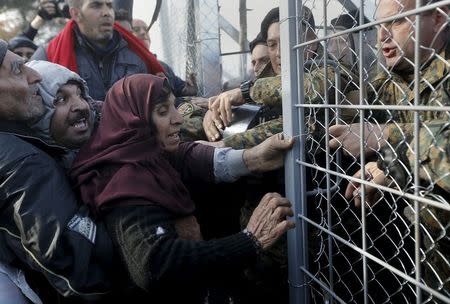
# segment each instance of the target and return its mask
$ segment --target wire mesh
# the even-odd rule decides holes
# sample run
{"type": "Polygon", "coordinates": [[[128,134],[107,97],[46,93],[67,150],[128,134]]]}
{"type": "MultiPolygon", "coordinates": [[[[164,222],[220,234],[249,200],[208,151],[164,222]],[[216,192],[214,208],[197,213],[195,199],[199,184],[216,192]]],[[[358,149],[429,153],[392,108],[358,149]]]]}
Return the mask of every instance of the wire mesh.
{"type": "Polygon", "coordinates": [[[217,0],[173,0],[171,1],[163,1],[161,9],[161,29],[163,37],[162,42],[164,57],[168,64],[173,68],[176,73],[186,79],[189,74],[196,75],[199,96],[208,97],[218,94],[221,90],[220,54],[219,31],[219,12],[217,0]]]}
{"type": "Polygon", "coordinates": [[[282,76],[284,129],[288,135],[306,134],[287,158],[286,177],[295,179],[286,181],[286,191],[298,216],[297,229],[289,234],[289,250],[291,303],[309,302],[314,303],[450,303],[450,241],[448,233],[450,222],[450,100],[449,19],[448,14],[450,1],[425,1],[403,0],[360,1],[355,5],[336,5],[337,1],[315,0],[291,1],[280,1],[280,22],[283,65],[289,73],[282,76]],[[305,7],[322,12],[313,24],[305,13],[305,7]],[[365,1],[376,7],[374,16],[364,16],[365,1]],[[303,34],[309,30],[317,36],[303,34]],[[357,5],[360,10],[351,11],[357,5]]]}

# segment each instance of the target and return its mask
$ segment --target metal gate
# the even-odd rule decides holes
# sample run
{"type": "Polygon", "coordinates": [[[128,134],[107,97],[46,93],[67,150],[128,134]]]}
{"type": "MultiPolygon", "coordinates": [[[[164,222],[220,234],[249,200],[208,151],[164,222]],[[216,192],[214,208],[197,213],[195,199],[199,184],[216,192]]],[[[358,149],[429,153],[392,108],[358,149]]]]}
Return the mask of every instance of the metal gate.
{"type": "Polygon", "coordinates": [[[280,19],[284,130],[286,135],[299,137],[286,160],[286,194],[293,204],[297,226],[288,234],[290,303],[450,303],[450,241],[448,232],[450,224],[450,106],[449,101],[450,63],[448,55],[449,26],[448,11],[441,8],[450,6],[450,1],[410,1],[414,7],[407,9],[405,4],[410,0],[384,0],[398,5],[399,11],[394,15],[382,16],[379,1],[281,0],[280,5],[280,19]],[[426,31],[415,31],[416,27],[428,29],[427,22],[440,14],[443,23],[432,40],[436,45],[444,38],[444,48],[421,47],[421,41],[427,41],[426,31]],[[315,32],[320,34],[316,40],[304,41],[302,33],[310,25],[305,18],[303,5],[321,13],[323,19],[316,18],[315,32]],[[350,24],[341,28],[339,20],[332,22],[327,17],[338,3],[350,3],[358,11],[341,10],[350,24]],[[329,68],[333,70],[334,80],[325,77],[322,90],[305,85],[313,69],[327,76],[329,68]],[[400,59],[405,69],[399,70],[400,63],[387,63],[383,57],[390,58],[393,51],[405,50],[403,58],[408,58],[406,47],[410,41],[413,48],[410,60],[400,59]],[[324,54],[310,64],[305,65],[304,52],[315,43],[320,43],[324,54]],[[404,44],[395,41],[393,26],[410,26],[409,36],[404,44]],[[367,6],[375,6],[378,18],[364,14],[367,6]],[[377,43],[374,36],[387,35],[377,43]],[[312,93],[320,96],[310,103],[312,93]],[[341,83],[339,75],[343,75],[347,82],[341,83]],[[389,42],[391,47],[382,47],[389,42]]]}

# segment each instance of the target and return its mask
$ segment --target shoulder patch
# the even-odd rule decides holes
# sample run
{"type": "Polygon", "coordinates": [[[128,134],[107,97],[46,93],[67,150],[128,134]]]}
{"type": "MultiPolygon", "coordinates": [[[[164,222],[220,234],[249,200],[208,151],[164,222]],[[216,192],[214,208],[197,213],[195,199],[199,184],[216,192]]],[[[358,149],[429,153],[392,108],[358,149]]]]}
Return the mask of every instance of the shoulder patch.
{"type": "Polygon", "coordinates": [[[177,109],[179,113],[184,117],[182,118],[189,118],[192,114],[194,111],[194,107],[191,103],[187,102],[183,102],[183,103],[179,105],[177,109]]]}
{"type": "Polygon", "coordinates": [[[68,229],[69,229],[80,234],[90,241],[91,243],[95,244],[96,230],[96,226],[92,219],[88,217],[83,217],[77,214],[69,221],[67,225],[68,229]]]}

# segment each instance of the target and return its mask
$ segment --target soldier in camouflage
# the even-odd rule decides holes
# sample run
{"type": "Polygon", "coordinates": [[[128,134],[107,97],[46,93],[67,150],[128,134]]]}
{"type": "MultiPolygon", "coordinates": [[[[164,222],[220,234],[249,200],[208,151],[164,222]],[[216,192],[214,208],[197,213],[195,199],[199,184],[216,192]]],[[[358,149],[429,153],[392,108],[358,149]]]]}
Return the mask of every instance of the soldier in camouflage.
{"type": "MultiPolygon", "coordinates": [[[[385,124],[365,123],[366,157],[375,154],[379,157],[378,165],[369,162],[365,167],[366,173],[374,183],[396,187],[407,193],[414,193],[414,189],[419,187],[422,196],[441,203],[442,208],[425,204],[420,204],[421,247],[424,255],[422,264],[424,281],[429,286],[450,298],[450,241],[449,237],[450,219],[449,205],[450,195],[450,112],[433,110],[419,111],[420,121],[418,139],[414,134],[414,111],[389,110],[384,112],[385,124]],[[418,157],[420,185],[414,184],[413,171],[418,157]],[[414,151],[414,141],[419,140],[419,156],[414,151]]],[[[414,105],[414,75],[414,15],[397,20],[380,24],[378,31],[378,40],[385,60],[388,73],[380,73],[371,83],[376,93],[373,103],[388,105],[414,105]]],[[[421,14],[421,64],[419,89],[420,105],[440,107],[450,105],[450,74],[449,29],[448,18],[450,7],[446,5],[421,14]]],[[[359,123],[348,126],[334,126],[329,129],[333,138],[330,142],[330,147],[335,148],[342,147],[347,152],[355,156],[359,155],[359,123]]],[[[411,0],[394,1],[390,0],[380,0],[376,18],[381,19],[415,8],[415,1],[411,0]]],[[[359,183],[349,183],[346,193],[347,198],[353,197],[356,204],[361,204],[359,193],[359,183]]],[[[376,201],[380,192],[373,187],[366,186],[366,204],[370,205],[376,201]]],[[[402,213],[414,224],[414,210],[408,206],[402,213]]],[[[359,171],[354,177],[362,177],[359,171]]],[[[437,1],[422,1],[426,3],[437,1]]]]}
{"type": "MultiPolygon", "coordinates": [[[[232,135],[223,139],[223,146],[232,147],[238,149],[254,146],[265,140],[267,137],[282,131],[281,107],[282,103],[281,78],[281,67],[279,47],[280,42],[279,31],[279,12],[277,7],[270,12],[263,22],[261,29],[261,33],[265,34],[267,38],[272,67],[277,76],[260,78],[249,86],[247,98],[242,88],[223,93],[216,98],[210,100],[210,109],[212,113],[205,118],[203,125],[209,140],[214,141],[220,139],[221,135],[220,130],[224,127],[230,125],[232,121],[232,107],[251,101],[264,106],[268,106],[277,109],[280,117],[261,124],[245,132],[232,135]]],[[[315,104],[324,104],[325,82],[326,80],[330,104],[335,102],[335,89],[340,92],[341,104],[351,104],[355,102],[354,95],[346,93],[356,90],[355,81],[358,77],[344,66],[340,65],[340,72],[341,88],[336,88],[335,83],[336,70],[330,63],[325,70],[320,62],[323,57],[323,48],[316,43],[308,46],[305,55],[305,76],[304,80],[305,96],[304,103],[315,104]]],[[[306,113],[307,121],[307,132],[312,142],[324,144],[324,135],[325,131],[323,125],[325,111],[311,109],[310,113],[306,113]]],[[[305,40],[309,41],[316,38],[314,31],[314,20],[311,12],[308,8],[303,7],[305,34],[305,40]]],[[[358,113],[353,110],[343,110],[341,118],[345,121],[350,121],[358,113]]]]}
{"type": "MultiPolygon", "coordinates": [[[[203,123],[205,114],[210,115],[211,113],[206,113],[208,109],[208,100],[203,98],[198,97],[190,98],[186,96],[177,108],[184,119],[184,121],[181,127],[181,133],[182,139],[187,141],[194,140],[206,140],[208,139],[203,128],[203,123]]],[[[258,34],[256,38],[249,43],[249,45],[251,56],[251,63],[255,78],[261,78],[273,76],[275,75],[271,67],[266,43],[261,34],[258,34]]]]}

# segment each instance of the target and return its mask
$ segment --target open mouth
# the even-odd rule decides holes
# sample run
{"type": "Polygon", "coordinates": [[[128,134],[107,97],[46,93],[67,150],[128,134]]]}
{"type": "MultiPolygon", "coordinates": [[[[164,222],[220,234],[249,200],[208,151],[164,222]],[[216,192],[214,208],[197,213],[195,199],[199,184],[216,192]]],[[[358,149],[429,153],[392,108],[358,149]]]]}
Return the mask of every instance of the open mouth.
{"type": "Polygon", "coordinates": [[[394,57],[396,53],[396,49],[394,48],[390,48],[386,47],[382,49],[383,51],[383,56],[387,58],[389,58],[394,57]]]}
{"type": "Polygon", "coordinates": [[[172,133],[168,135],[168,139],[169,138],[175,141],[180,139],[179,132],[179,131],[172,133]]]}
{"type": "Polygon", "coordinates": [[[72,123],[71,126],[80,131],[83,131],[87,129],[88,127],[88,123],[87,119],[83,117],[84,118],[81,118],[72,123]]]}

